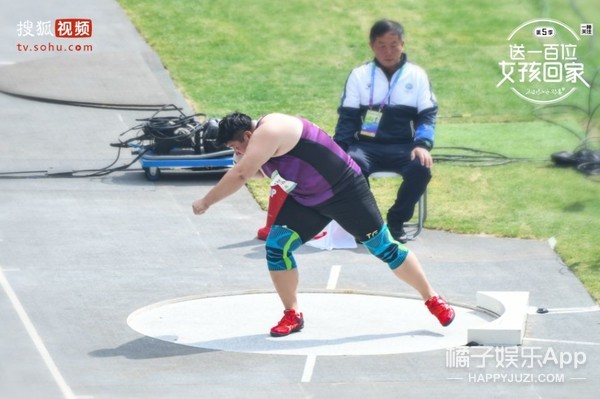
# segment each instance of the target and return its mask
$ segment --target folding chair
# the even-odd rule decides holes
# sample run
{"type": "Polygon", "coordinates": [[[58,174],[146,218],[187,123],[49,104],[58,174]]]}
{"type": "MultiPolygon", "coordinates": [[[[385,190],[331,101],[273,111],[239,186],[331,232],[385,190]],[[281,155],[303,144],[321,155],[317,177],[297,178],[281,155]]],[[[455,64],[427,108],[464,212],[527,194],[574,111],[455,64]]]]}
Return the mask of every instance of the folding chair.
{"type": "MultiPolygon", "coordinates": [[[[417,204],[417,218],[413,223],[412,221],[404,224],[404,228],[406,233],[409,240],[414,240],[420,233],[427,218],[427,189],[420,198],[417,204]]],[[[381,171],[370,174],[369,178],[380,178],[401,177],[401,175],[395,172],[387,171],[381,171]]]]}

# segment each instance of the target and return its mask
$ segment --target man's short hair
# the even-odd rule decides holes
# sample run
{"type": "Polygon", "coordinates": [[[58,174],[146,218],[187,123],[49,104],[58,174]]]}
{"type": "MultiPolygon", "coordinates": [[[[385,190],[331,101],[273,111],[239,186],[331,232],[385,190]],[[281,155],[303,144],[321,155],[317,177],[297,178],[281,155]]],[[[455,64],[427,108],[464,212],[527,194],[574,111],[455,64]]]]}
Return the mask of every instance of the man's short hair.
{"type": "Polygon", "coordinates": [[[219,123],[219,128],[217,140],[217,145],[221,145],[231,141],[243,141],[243,132],[252,130],[252,120],[250,116],[239,112],[234,112],[225,116],[219,123]]]}
{"type": "Polygon", "coordinates": [[[399,37],[401,41],[404,41],[404,29],[402,25],[398,22],[392,20],[386,19],[382,19],[376,22],[375,22],[371,29],[370,34],[370,42],[372,43],[379,37],[389,32],[393,32],[399,37]]]}

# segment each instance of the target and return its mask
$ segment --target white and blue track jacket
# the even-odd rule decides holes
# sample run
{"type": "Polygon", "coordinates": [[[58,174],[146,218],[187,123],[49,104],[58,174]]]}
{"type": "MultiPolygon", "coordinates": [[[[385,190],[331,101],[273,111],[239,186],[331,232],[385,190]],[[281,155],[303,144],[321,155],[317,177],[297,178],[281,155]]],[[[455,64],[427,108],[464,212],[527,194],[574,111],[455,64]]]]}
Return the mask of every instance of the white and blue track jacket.
{"type": "Polygon", "coordinates": [[[414,142],[419,146],[429,149],[433,148],[435,126],[437,114],[437,103],[426,72],[419,66],[407,61],[406,54],[402,54],[400,67],[389,79],[375,59],[352,70],[347,79],[338,112],[339,116],[335,131],[334,139],[345,151],[355,140],[384,143],[401,143],[405,144],[414,142]],[[375,138],[359,134],[363,121],[368,110],[383,110],[375,138]]]}

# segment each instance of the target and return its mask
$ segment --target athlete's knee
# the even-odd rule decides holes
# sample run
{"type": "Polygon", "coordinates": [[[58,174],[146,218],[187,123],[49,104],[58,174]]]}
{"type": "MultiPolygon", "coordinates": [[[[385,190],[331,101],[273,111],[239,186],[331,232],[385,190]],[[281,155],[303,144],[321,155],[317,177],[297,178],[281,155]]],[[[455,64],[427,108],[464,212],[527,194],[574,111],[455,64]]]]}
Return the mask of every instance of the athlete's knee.
{"type": "Polygon", "coordinates": [[[270,271],[289,270],[296,268],[296,263],[292,253],[292,252],[303,244],[298,233],[284,226],[277,225],[273,225],[267,238],[266,243],[266,255],[268,267],[270,271]]]}
{"type": "Polygon", "coordinates": [[[384,224],[380,231],[368,240],[363,242],[368,251],[383,261],[387,263],[392,270],[396,269],[398,267],[404,262],[408,255],[409,251],[407,247],[393,239],[386,224],[384,224]]]}

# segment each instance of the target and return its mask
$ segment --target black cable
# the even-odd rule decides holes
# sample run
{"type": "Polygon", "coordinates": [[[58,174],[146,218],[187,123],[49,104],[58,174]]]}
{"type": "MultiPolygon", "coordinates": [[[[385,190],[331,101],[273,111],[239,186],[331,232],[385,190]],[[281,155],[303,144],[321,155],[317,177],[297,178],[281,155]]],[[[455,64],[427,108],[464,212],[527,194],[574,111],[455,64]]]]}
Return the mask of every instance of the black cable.
{"type": "Polygon", "coordinates": [[[92,108],[135,111],[155,111],[165,106],[167,104],[117,104],[97,103],[66,100],[46,98],[27,95],[12,93],[4,90],[0,90],[1,93],[15,97],[33,101],[56,104],[92,108]]]}
{"type": "Polygon", "coordinates": [[[24,174],[41,173],[45,173],[48,171],[46,170],[39,170],[35,171],[26,171],[8,172],[0,172],[0,177],[4,175],[13,175],[24,174]]]}
{"type": "Polygon", "coordinates": [[[527,158],[508,157],[508,156],[495,152],[476,149],[468,147],[435,147],[433,151],[442,150],[461,151],[464,153],[456,154],[444,154],[432,153],[433,162],[454,162],[462,166],[483,166],[481,167],[498,166],[516,162],[535,162],[546,161],[546,160],[527,158]]]}
{"type": "MultiPolygon", "coordinates": [[[[171,103],[163,106],[150,117],[138,119],[141,123],[128,129],[120,134],[117,143],[111,143],[110,146],[118,148],[117,155],[114,161],[102,168],[77,170],[60,173],[52,173],[48,170],[5,172],[0,173],[0,178],[66,177],[97,177],[104,176],[117,171],[124,171],[136,162],[153,147],[143,146],[143,141],[150,141],[156,143],[156,140],[179,140],[189,138],[195,133],[197,128],[204,126],[194,119],[199,116],[207,117],[203,112],[192,115],[185,115],[180,108],[171,103]],[[113,167],[120,159],[122,148],[139,148],[139,151],[132,161],[125,165],[113,167]],[[157,116],[164,111],[179,111],[179,116],[157,116]],[[139,131],[137,135],[131,138],[123,139],[125,135],[132,131],[139,131]],[[179,128],[185,128],[184,134],[176,134],[179,128]],[[38,175],[36,176],[22,176],[20,175],[38,175]]],[[[548,161],[537,159],[512,157],[496,152],[477,149],[469,147],[436,147],[433,151],[432,155],[434,162],[453,162],[462,166],[470,166],[487,167],[504,165],[515,162],[533,162],[548,161]],[[439,150],[447,150],[452,153],[438,153],[439,150]]],[[[591,165],[585,165],[584,169],[587,173],[591,165]]]]}
{"type": "Polygon", "coordinates": [[[179,140],[189,138],[194,135],[196,127],[202,125],[195,120],[200,116],[206,118],[207,114],[199,113],[191,115],[185,115],[180,107],[173,104],[166,104],[159,107],[151,117],[136,119],[141,123],[126,130],[119,135],[118,143],[111,143],[110,146],[118,148],[117,154],[114,160],[108,165],[98,169],[86,169],[61,172],[51,172],[51,170],[41,170],[6,172],[0,172],[0,179],[46,178],[70,177],[74,178],[101,177],[117,171],[125,171],[152,148],[140,145],[134,146],[140,150],[131,162],[121,166],[113,167],[120,160],[122,148],[131,148],[133,143],[138,142],[162,140],[179,140]],[[165,111],[179,111],[179,116],[158,116],[158,114],[165,111]],[[124,141],[122,137],[133,130],[141,133],[124,141]],[[185,128],[185,134],[175,134],[179,128],[185,128]]]}
{"type": "Polygon", "coordinates": [[[38,178],[56,178],[67,177],[74,178],[97,177],[105,176],[117,171],[124,171],[140,159],[145,153],[150,150],[146,149],[141,152],[130,162],[124,165],[116,167],[111,167],[120,159],[121,151],[119,147],[116,159],[110,164],[104,167],[97,169],[89,169],[75,170],[56,173],[50,173],[50,170],[21,171],[13,172],[0,172],[0,179],[15,179],[38,178]],[[93,172],[88,174],[80,175],[80,173],[93,172]],[[34,175],[32,176],[21,176],[23,175],[34,175]]]}
{"type": "Polygon", "coordinates": [[[127,164],[113,168],[111,168],[118,160],[120,157],[121,147],[118,150],[117,158],[109,165],[103,168],[99,169],[73,171],[72,176],[77,178],[90,177],[96,177],[105,176],[111,173],[118,171],[122,171],[127,169],[141,158],[150,149],[147,149],[139,153],[132,161],[127,164]],[[78,173],[83,173],[86,172],[94,172],[89,174],[83,175],[78,175],[78,173]]]}
{"type": "Polygon", "coordinates": [[[37,170],[35,171],[28,171],[6,172],[0,172],[0,179],[24,179],[43,178],[47,177],[48,170],[37,170]],[[22,176],[24,175],[32,175],[30,176],[22,176]]]}

